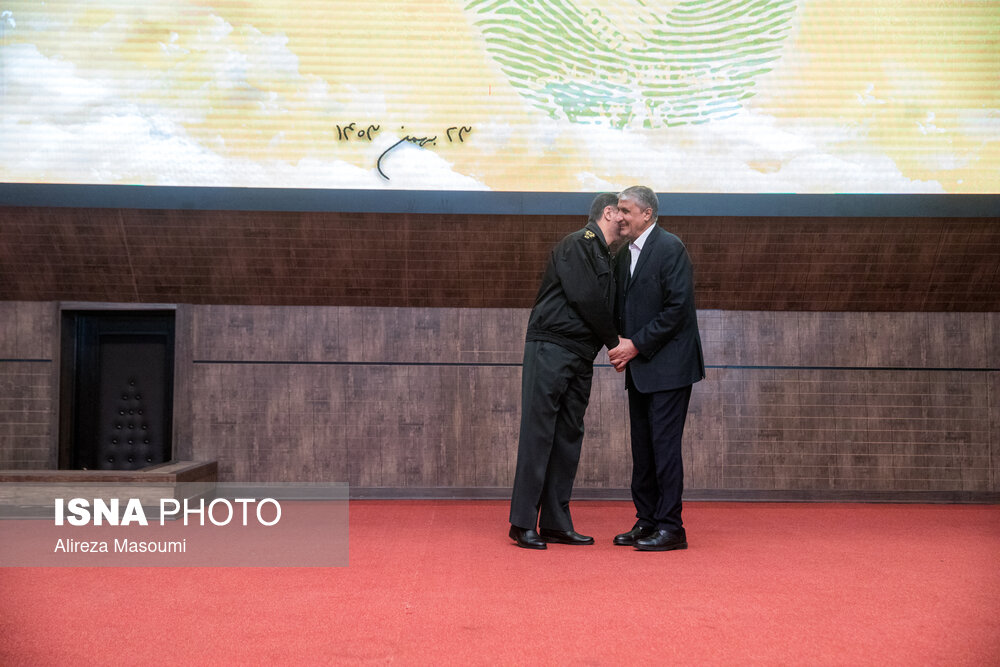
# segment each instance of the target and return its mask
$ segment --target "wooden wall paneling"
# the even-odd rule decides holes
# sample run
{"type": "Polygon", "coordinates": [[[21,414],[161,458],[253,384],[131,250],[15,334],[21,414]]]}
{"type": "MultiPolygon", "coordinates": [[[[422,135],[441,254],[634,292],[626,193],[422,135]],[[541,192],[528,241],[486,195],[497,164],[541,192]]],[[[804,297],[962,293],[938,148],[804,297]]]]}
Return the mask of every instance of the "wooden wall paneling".
{"type": "MultiPolygon", "coordinates": [[[[150,210],[0,207],[0,299],[31,301],[61,300],[250,305],[454,308],[527,308],[531,305],[547,253],[562,235],[582,226],[584,216],[377,214],[325,212],[150,210]]],[[[1000,275],[1000,227],[995,219],[663,217],[661,224],[685,241],[694,262],[700,309],[795,311],[1000,311],[1000,294],[993,288],[1000,275]]]]}
{"type": "MultiPolygon", "coordinates": [[[[723,311],[713,310],[698,310],[697,315],[705,362],[709,365],[720,365],[724,360],[721,351],[724,343],[723,316],[723,311]]],[[[606,352],[602,351],[603,359],[607,361],[606,352]]]]}
{"type": "Polygon", "coordinates": [[[252,366],[247,365],[217,364],[196,364],[193,374],[192,427],[194,439],[192,449],[195,460],[202,461],[218,460],[219,481],[253,481],[254,436],[257,431],[259,422],[258,413],[253,394],[252,366]]]}
{"type": "MultiPolygon", "coordinates": [[[[232,439],[222,444],[219,454],[232,465],[234,474],[239,473],[243,476],[234,477],[234,481],[260,481],[257,476],[260,470],[261,442],[266,437],[264,433],[267,396],[259,394],[258,375],[257,368],[254,364],[224,365],[224,384],[231,397],[231,401],[220,406],[228,418],[235,419],[236,429],[232,439]]],[[[275,481],[279,481],[275,475],[275,481]]]]}
{"type": "Polygon", "coordinates": [[[345,423],[347,419],[347,407],[343,377],[347,371],[344,367],[325,365],[301,366],[296,375],[300,379],[303,404],[303,429],[311,426],[311,432],[303,437],[311,437],[312,441],[314,471],[309,477],[310,481],[323,482],[350,482],[349,449],[345,423]]]}
{"type": "MultiPolygon", "coordinates": [[[[222,306],[192,306],[191,345],[191,355],[193,360],[220,360],[224,358],[226,344],[231,345],[235,343],[224,335],[226,318],[229,308],[222,306]]],[[[242,315],[247,321],[247,326],[251,326],[249,312],[242,315]]]]}
{"type": "Polygon", "coordinates": [[[53,468],[57,466],[58,399],[59,365],[57,316],[54,304],[42,302],[0,301],[0,468],[21,469],[53,468]]]}
{"type": "Polygon", "coordinates": [[[990,491],[1000,491],[1000,313],[986,313],[987,343],[987,353],[986,357],[987,365],[991,370],[987,375],[987,388],[989,400],[989,437],[990,443],[989,454],[991,463],[990,486],[990,491]]]}
{"type": "Polygon", "coordinates": [[[927,299],[924,306],[929,310],[954,310],[958,304],[966,303],[976,309],[987,309],[979,305],[988,303],[998,279],[996,259],[1000,253],[1000,237],[996,232],[996,220],[975,220],[962,225],[947,225],[941,231],[941,243],[935,260],[932,278],[927,287],[927,299]]]}
{"type": "Polygon", "coordinates": [[[901,417],[901,412],[919,400],[919,389],[904,391],[901,385],[899,393],[894,395],[886,392],[886,384],[895,381],[912,384],[916,377],[913,372],[861,371],[852,374],[861,381],[860,391],[852,397],[852,407],[863,415],[863,437],[856,452],[850,459],[841,457],[842,475],[852,477],[856,483],[846,488],[877,489],[880,483],[892,487],[895,472],[901,465],[896,443],[897,438],[911,440],[914,423],[901,417]]]}
{"type": "Polygon", "coordinates": [[[743,344],[748,354],[753,355],[754,365],[801,366],[800,357],[799,330],[794,320],[785,313],[759,312],[744,320],[743,344]]]}
{"type": "MultiPolygon", "coordinates": [[[[480,414],[473,400],[472,390],[482,369],[473,365],[453,367],[448,377],[455,383],[448,394],[452,401],[449,410],[449,435],[452,439],[446,455],[453,472],[453,485],[460,488],[473,488],[478,486],[478,462],[487,456],[484,452],[490,450],[479,436],[480,430],[477,425],[480,421],[480,414]]],[[[501,424],[497,428],[509,425],[501,424]]]]}
{"type": "Polygon", "coordinates": [[[24,358],[19,342],[18,313],[19,308],[23,306],[23,302],[9,301],[0,301],[0,358],[9,359],[24,358]]]}
{"type": "Polygon", "coordinates": [[[406,368],[398,366],[370,367],[371,377],[378,377],[379,381],[368,386],[367,409],[368,419],[378,422],[379,440],[369,444],[381,449],[381,476],[380,487],[407,487],[407,475],[415,472],[415,463],[421,453],[417,451],[421,444],[410,439],[415,429],[410,429],[408,425],[401,430],[405,423],[399,414],[402,407],[400,402],[405,394],[407,385],[406,368]]]}
{"type": "Polygon", "coordinates": [[[194,439],[192,415],[194,390],[194,347],[194,319],[193,308],[188,305],[179,305],[175,312],[174,384],[172,438],[172,459],[188,461],[193,460],[193,445],[194,439]]]}
{"type": "Polygon", "coordinates": [[[959,470],[965,453],[972,447],[979,449],[986,441],[982,425],[988,419],[984,377],[982,373],[926,371],[909,372],[889,371],[873,374],[870,380],[871,404],[885,404],[885,409],[870,408],[872,414],[870,436],[882,452],[891,455],[893,466],[888,476],[895,490],[927,490],[933,488],[947,488],[951,490],[977,490],[964,488],[959,470]]]}
{"type": "MultiPolygon", "coordinates": [[[[451,486],[463,488],[473,486],[464,480],[468,475],[468,468],[463,468],[462,462],[466,458],[465,445],[461,438],[462,425],[460,416],[464,414],[461,405],[461,368],[457,366],[441,366],[436,368],[437,383],[434,394],[430,397],[436,407],[426,426],[426,436],[430,444],[437,449],[436,460],[432,463],[437,467],[432,471],[426,470],[425,474],[433,473],[432,482],[429,486],[442,487],[451,486]]],[[[411,403],[413,396],[424,396],[424,380],[420,369],[411,369],[411,373],[417,376],[411,380],[409,393],[411,403]]]]}
{"type": "Polygon", "coordinates": [[[864,313],[865,347],[867,355],[865,366],[876,367],[921,367],[925,365],[929,355],[928,318],[925,313],[914,312],[910,313],[864,313]]]}
{"type": "Polygon", "coordinates": [[[984,358],[986,367],[992,369],[1000,369],[1000,312],[984,313],[985,321],[985,331],[986,329],[985,342],[986,352],[984,358]]]}
{"type": "Polygon", "coordinates": [[[818,312],[800,312],[781,318],[790,326],[794,326],[798,331],[799,363],[804,366],[818,366],[861,367],[867,363],[864,329],[864,323],[861,318],[846,316],[842,313],[818,312]],[[794,323],[787,320],[794,316],[794,323]]]}
{"type": "Polygon", "coordinates": [[[404,366],[393,366],[385,369],[386,381],[377,395],[372,397],[371,419],[380,420],[380,441],[376,445],[382,448],[382,486],[402,487],[417,486],[435,486],[422,478],[423,470],[436,468],[432,459],[438,449],[425,438],[425,421],[434,417],[435,404],[427,400],[435,393],[433,388],[437,381],[434,367],[423,369],[424,377],[421,387],[419,415],[412,404],[408,405],[413,398],[410,392],[410,369],[404,366]]]}
{"type": "MultiPolygon", "coordinates": [[[[236,428],[236,419],[228,405],[223,407],[227,398],[223,393],[222,367],[205,364],[193,364],[191,370],[191,438],[190,449],[193,460],[208,461],[219,459],[217,452],[222,442],[231,437],[236,428]],[[222,414],[224,408],[227,414],[222,414]]],[[[226,462],[219,460],[219,480],[231,482],[232,466],[227,467],[226,462]]]]}
{"type": "MultiPolygon", "coordinates": [[[[747,489],[831,489],[880,490],[889,479],[894,489],[953,488],[958,481],[964,490],[977,490],[990,483],[974,472],[963,472],[961,479],[934,473],[926,457],[940,454],[942,445],[915,436],[921,429],[901,429],[899,425],[932,420],[955,422],[957,385],[940,390],[941,374],[929,373],[930,382],[915,383],[913,371],[900,371],[888,380],[854,370],[717,369],[716,406],[708,398],[714,393],[711,379],[696,387],[685,448],[691,480],[730,480],[747,489]],[[698,441],[719,442],[717,451],[696,448],[698,441]]],[[[365,458],[363,467],[351,456],[354,471],[366,470],[371,484],[373,457],[378,456],[379,485],[422,486],[507,486],[512,479],[519,414],[519,388],[516,376],[503,381],[492,376],[498,368],[519,373],[519,368],[484,366],[430,368],[454,372],[452,380],[442,375],[435,380],[419,366],[409,367],[405,380],[393,379],[389,402],[400,402],[412,394],[417,381],[431,403],[448,402],[442,397],[452,384],[460,396],[450,401],[459,408],[451,413],[451,431],[473,434],[453,438],[475,442],[472,458],[460,443],[449,453],[445,430],[435,431],[429,424],[446,418],[420,402],[404,407],[400,422],[388,431],[376,432],[377,443],[355,453],[365,458]],[[410,450],[383,444],[390,441],[408,442],[410,450]]],[[[883,350],[910,335],[924,340],[906,354],[919,354],[921,364],[943,358],[952,342],[951,335],[933,336],[929,332],[977,325],[979,315],[912,317],[866,320],[857,314],[712,313],[700,315],[707,322],[738,321],[733,348],[743,355],[737,358],[751,367],[762,360],[782,367],[797,356],[791,340],[811,340],[818,326],[831,335],[810,348],[799,345],[798,359],[806,365],[826,366],[831,361],[812,354],[830,354],[825,347],[854,349],[862,329],[877,358],[891,364],[901,359],[883,350]],[[808,323],[795,337],[774,334],[803,322],[808,323]],[[742,340],[762,339],[761,345],[744,344],[742,340]]],[[[627,480],[628,460],[612,455],[608,442],[617,436],[603,425],[621,414],[617,437],[628,439],[625,401],[609,410],[602,373],[608,374],[612,396],[617,380],[608,367],[598,369],[579,483],[605,489],[618,475],[627,480]]],[[[478,332],[459,354],[474,359],[509,359],[520,355],[522,322],[515,337],[505,330],[512,313],[461,312],[442,315],[443,320],[462,322],[460,329],[478,332]]],[[[406,345],[405,334],[386,346],[389,331],[413,333],[427,317],[390,309],[382,314],[367,312],[361,329],[379,342],[380,353],[399,358],[406,345]]],[[[963,469],[974,464],[975,442],[959,442],[965,448],[949,454],[963,469]]],[[[711,340],[720,327],[706,326],[706,352],[720,346],[711,340]]],[[[426,324],[435,335],[444,334],[450,325],[426,324]]],[[[358,397],[365,403],[380,403],[377,393],[358,397]]],[[[962,345],[977,336],[960,335],[962,345]]],[[[858,353],[838,359],[854,362],[858,353]]],[[[356,366],[350,371],[361,372],[368,366],[356,366]]],[[[523,322],[524,312],[512,317],[523,322]]]]}
{"type": "Polygon", "coordinates": [[[722,488],[737,489],[752,488],[756,482],[744,469],[746,463],[742,456],[751,451],[753,442],[760,442],[762,447],[771,434],[763,433],[752,424],[747,423],[744,418],[748,413],[750,405],[757,405],[759,401],[759,387],[748,383],[747,378],[749,371],[741,368],[728,369],[719,375],[719,383],[722,413],[721,417],[723,428],[723,447],[720,470],[722,488]]]}
{"type": "Polygon", "coordinates": [[[266,306],[252,309],[236,306],[197,306],[198,315],[194,336],[195,357],[205,360],[221,360],[230,359],[291,362],[300,361],[343,361],[348,359],[347,344],[350,339],[361,340],[360,331],[350,329],[350,308],[266,306]]]}
{"type": "Polygon", "coordinates": [[[348,350],[355,337],[354,333],[344,324],[347,320],[347,309],[335,307],[320,307],[308,309],[312,319],[308,324],[308,328],[311,333],[310,339],[314,345],[308,358],[326,361],[346,360],[348,356],[348,350]]]}
{"type": "MultiPolygon", "coordinates": [[[[895,463],[891,443],[884,438],[884,433],[896,432],[902,425],[892,414],[893,421],[886,422],[885,418],[875,413],[872,406],[881,403],[883,394],[875,385],[880,374],[872,371],[838,372],[842,380],[839,386],[845,389],[842,404],[845,411],[845,420],[829,432],[828,441],[834,445],[842,441],[852,443],[847,452],[842,449],[837,454],[840,488],[855,490],[878,490],[881,480],[891,476],[895,463]]],[[[822,399],[831,403],[839,398],[835,393],[822,399]]]]}
{"type": "Polygon", "coordinates": [[[530,310],[522,309],[462,309],[458,311],[457,330],[452,334],[457,337],[459,360],[468,363],[495,364],[520,364],[523,360],[524,339],[530,310]]]}
{"type": "Polygon", "coordinates": [[[744,274],[744,242],[750,233],[751,224],[745,220],[731,220],[726,223],[716,217],[695,221],[661,216],[660,225],[679,236],[683,241],[694,264],[697,306],[701,308],[711,308],[720,303],[737,304],[744,274]]]}
{"type": "Polygon", "coordinates": [[[405,407],[399,414],[399,432],[410,439],[407,462],[406,484],[415,487],[446,487],[455,485],[449,464],[454,461],[455,447],[446,439],[453,432],[446,426],[451,419],[454,394],[454,368],[443,366],[422,367],[405,367],[405,383],[400,399],[405,407]],[[420,396],[425,406],[430,406],[429,410],[418,405],[413,400],[413,396],[420,396]]]}
{"type": "Polygon", "coordinates": [[[476,465],[476,487],[510,487],[513,482],[517,451],[520,422],[520,401],[521,371],[520,367],[496,366],[469,367],[471,381],[467,397],[470,413],[476,416],[468,426],[467,440],[474,453],[476,465]]]}
{"type": "Polygon", "coordinates": [[[452,362],[458,357],[458,342],[454,334],[458,327],[458,312],[454,309],[427,309],[390,308],[386,309],[363,309],[363,323],[358,343],[363,345],[365,360],[402,363],[452,362]]]}
{"type": "Polygon", "coordinates": [[[848,406],[840,405],[825,393],[829,382],[837,382],[824,371],[779,369],[771,375],[770,391],[762,393],[761,409],[757,417],[762,423],[769,423],[779,438],[770,455],[776,488],[829,487],[836,478],[835,466],[824,446],[828,441],[831,431],[850,433],[856,427],[854,411],[848,406]]]}
{"type": "Polygon", "coordinates": [[[988,455],[990,464],[989,479],[989,490],[993,492],[1000,492],[1000,372],[993,371],[987,374],[987,388],[990,406],[989,411],[988,431],[989,445],[988,455]]]}
{"type": "Polygon", "coordinates": [[[56,456],[53,417],[55,410],[52,362],[10,361],[0,361],[0,468],[23,469],[54,468],[56,456]]]}
{"type": "Polygon", "coordinates": [[[983,368],[987,358],[987,326],[985,313],[964,313],[946,312],[930,314],[928,318],[928,348],[934,353],[934,358],[928,360],[928,365],[946,368],[983,368]]]}
{"type": "Polygon", "coordinates": [[[348,349],[357,336],[344,324],[347,319],[347,309],[334,307],[313,307],[302,309],[304,320],[302,330],[304,334],[304,344],[302,348],[305,359],[317,361],[339,361],[348,359],[348,349]]]}
{"type": "MultiPolygon", "coordinates": [[[[874,264],[870,278],[870,291],[868,297],[873,305],[864,310],[904,310],[890,305],[894,302],[923,304],[929,279],[934,267],[934,259],[939,251],[940,243],[939,225],[929,224],[923,220],[913,220],[904,230],[898,221],[883,221],[875,250],[874,264]],[[877,307],[873,304],[885,304],[889,307],[877,307]],[[910,267],[909,270],[899,270],[899,267],[910,267]]],[[[923,310],[920,306],[909,310],[923,310]]]]}
{"type": "Polygon", "coordinates": [[[751,358],[743,343],[744,320],[747,316],[746,311],[724,311],[719,311],[719,336],[718,341],[713,347],[706,347],[703,339],[703,351],[706,356],[706,365],[743,365],[748,364],[751,358]]]}
{"type": "MultiPolygon", "coordinates": [[[[768,424],[773,437],[769,448],[762,458],[771,471],[776,488],[796,488],[806,479],[810,485],[827,486],[832,476],[831,463],[824,452],[816,450],[824,442],[823,434],[840,415],[836,407],[827,405],[819,407],[816,397],[815,371],[797,371],[774,369],[760,395],[760,405],[747,411],[757,425],[768,424]]],[[[767,353],[772,356],[777,351],[769,347],[767,353]]]]}
{"type": "Polygon", "coordinates": [[[271,364],[257,366],[257,371],[266,370],[264,395],[268,395],[267,404],[277,415],[269,414],[266,418],[269,422],[264,432],[266,436],[266,449],[258,462],[260,467],[257,477],[271,476],[282,482],[307,481],[317,481],[319,458],[316,451],[317,427],[309,397],[312,385],[311,368],[300,364],[271,364]],[[276,389],[281,396],[273,395],[276,389]]]}
{"type": "Polygon", "coordinates": [[[54,304],[47,302],[0,301],[0,358],[15,359],[53,359],[58,339],[58,316],[54,304]]]}
{"type": "MultiPolygon", "coordinates": [[[[342,359],[351,362],[358,362],[378,360],[368,355],[372,344],[368,339],[376,335],[371,329],[368,322],[370,315],[375,309],[363,308],[340,308],[338,312],[337,324],[338,330],[338,350],[343,352],[342,359]]],[[[377,346],[382,346],[381,342],[376,342],[377,346]]]]}
{"type": "MultiPolygon", "coordinates": [[[[218,461],[225,481],[345,481],[361,489],[481,489],[504,495],[513,481],[520,413],[520,366],[527,309],[432,309],[262,306],[181,306],[178,310],[178,365],[188,364],[189,405],[188,426],[191,458],[218,461]],[[187,329],[190,353],[182,351],[187,329]]],[[[998,315],[994,313],[830,313],[700,311],[709,377],[694,388],[684,447],[689,489],[700,492],[794,493],[997,493],[997,372],[998,315]]],[[[577,491],[626,490],[630,471],[626,396],[603,351],[598,357],[577,491]]],[[[53,448],[50,426],[28,434],[22,422],[4,420],[11,439],[0,441],[1,465],[45,466],[53,448]]],[[[53,303],[0,304],[0,350],[45,350],[11,321],[55,323],[53,303]]],[[[26,388],[32,381],[47,401],[55,395],[54,380],[0,377],[0,399],[12,412],[23,413],[26,388]]]]}
{"type": "MultiPolygon", "coordinates": [[[[722,475],[724,454],[725,412],[725,396],[722,390],[726,382],[725,378],[732,374],[732,370],[712,368],[707,370],[707,378],[696,384],[693,389],[683,440],[683,459],[685,463],[685,486],[690,489],[722,489],[722,475]]],[[[616,399],[622,403],[623,422],[622,427],[622,437],[625,441],[623,461],[625,465],[622,488],[629,488],[631,472],[631,460],[628,447],[628,413],[625,392],[621,390],[616,399]]]]}
{"type": "Polygon", "coordinates": [[[868,489],[880,464],[868,445],[869,426],[866,415],[864,382],[852,371],[793,369],[743,369],[728,380],[735,404],[730,406],[726,420],[727,452],[725,459],[726,486],[733,482],[741,488],[772,489],[868,489]]]}
{"type": "MultiPolygon", "coordinates": [[[[348,442],[349,482],[352,486],[365,487],[386,487],[383,472],[384,468],[383,453],[387,431],[380,418],[379,410],[383,407],[371,398],[383,394],[390,368],[377,366],[350,366],[345,368],[346,429],[348,442]]],[[[390,447],[398,447],[398,443],[390,443],[390,447]]]]}
{"type": "Polygon", "coordinates": [[[599,355],[599,363],[594,370],[590,401],[584,423],[585,434],[575,483],[580,488],[615,489],[629,488],[631,473],[627,410],[624,377],[607,364],[606,353],[599,355]]]}

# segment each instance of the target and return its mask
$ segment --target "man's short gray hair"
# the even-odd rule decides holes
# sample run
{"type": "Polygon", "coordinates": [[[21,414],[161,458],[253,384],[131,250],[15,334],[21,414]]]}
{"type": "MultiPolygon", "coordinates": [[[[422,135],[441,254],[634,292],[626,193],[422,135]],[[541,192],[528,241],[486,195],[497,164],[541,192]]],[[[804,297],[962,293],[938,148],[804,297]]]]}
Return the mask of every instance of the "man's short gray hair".
{"type": "Polygon", "coordinates": [[[655,222],[658,215],[658,199],[654,191],[645,186],[632,186],[619,193],[618,199],[629,199],[634,201],[639,205],[641,210],[651,209],[652,213],[652,221],[655,222]]]}

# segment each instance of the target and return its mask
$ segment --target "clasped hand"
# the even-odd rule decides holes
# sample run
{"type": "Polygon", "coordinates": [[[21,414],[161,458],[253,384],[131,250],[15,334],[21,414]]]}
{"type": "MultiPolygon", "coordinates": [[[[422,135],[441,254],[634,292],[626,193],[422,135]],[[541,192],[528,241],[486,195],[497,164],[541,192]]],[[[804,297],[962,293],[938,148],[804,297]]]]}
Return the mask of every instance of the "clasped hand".
{"type": "Polygon", "coordinates": [[[638,355],[638,351],[630,339],[619,337],[619,344],[613,349],[609,350],[608,354],[610,362],[619,373],[624,371],[628,362],[633,358],[638,355]]]}

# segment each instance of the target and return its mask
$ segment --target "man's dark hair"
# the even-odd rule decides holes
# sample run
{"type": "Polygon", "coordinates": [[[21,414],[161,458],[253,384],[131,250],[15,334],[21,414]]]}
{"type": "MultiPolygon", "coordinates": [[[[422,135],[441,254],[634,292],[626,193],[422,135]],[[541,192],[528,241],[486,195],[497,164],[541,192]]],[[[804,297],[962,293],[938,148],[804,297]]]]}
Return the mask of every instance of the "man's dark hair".
{"type": "Polygon", "coordinates": [[[589,215],[589,222],[596,223],[602,216],[605,208],[609,206],[617,207],[618,195],[613,193],[601,193],[596,196],[592,202],[589,215]]]}
{"type": "Polygon", "coordinates": [[[630,199],[636,202],[642,210],[649,208],[652,212],[652,220],[655,224],[658,213],[658,199],[655,193],[650,188],[643,186],[632,186],[622,191],[618,196],[621,199],[630,199]]]}

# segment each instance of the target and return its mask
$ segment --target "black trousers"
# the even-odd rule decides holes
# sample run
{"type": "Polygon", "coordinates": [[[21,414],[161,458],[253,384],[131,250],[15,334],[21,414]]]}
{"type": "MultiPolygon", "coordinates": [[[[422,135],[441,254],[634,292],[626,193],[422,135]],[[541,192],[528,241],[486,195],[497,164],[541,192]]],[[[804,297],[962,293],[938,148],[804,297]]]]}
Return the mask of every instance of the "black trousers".
{"type": "Polygon", "coordinates": [[[692,389],[691,385],[678,389],[645,394],[630,386],[628,390],[633,468],[631,490],[638,523],[645,526],[674,531],[682,528],[683,461],[681,443],[692,389]]]}
{"type": "Polygon", "coordinates": [[[593,363],[554,343],[530,341],[525,344],[522,374],[522,400],[519,442],[510,513],[510,524],[526,529],[543,528],[557,530],[572,530],[574,525],[568,508],[579,460],[584,432],[584,418],[592,387],[593,363]]]}

